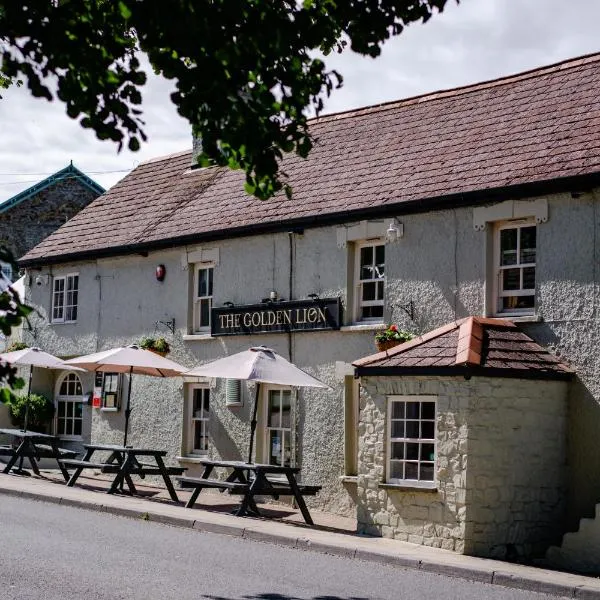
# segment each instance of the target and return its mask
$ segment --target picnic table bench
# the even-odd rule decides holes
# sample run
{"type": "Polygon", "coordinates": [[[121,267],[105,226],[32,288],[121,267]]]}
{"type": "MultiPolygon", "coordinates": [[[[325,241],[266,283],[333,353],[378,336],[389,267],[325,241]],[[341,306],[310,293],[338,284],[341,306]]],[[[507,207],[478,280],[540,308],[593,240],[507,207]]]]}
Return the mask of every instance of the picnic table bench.
{"type": "Polygon", "coordinates": [[[59,463],[61,458],[76,456],[78,452],[71,450],[58,447],[60,440],[57,436],[30,431],[24,431],[16,429],[0,429],[0,434],[12,437],[16,442],[12,445],[0,445],[0,456],[6,456],[10,458],[2,472],[9,473],[15,466],[18,460],[20,462],[19,469],[21,469],[24,459],[28,460],[34,473],[39,476],[40,474],[39,467],[37,463],[41,458],[50,458],[56,460],[59,468],[66,482],[69,477],[68,473],[64,467],[59,463]]]}
{"type": "Polygon", "coordinates": [[[95,469],[105,473],[115,474],[115,477],[107,493],[116,493],[126,483],[131,494],[138,494],[131,476],[136,475],[143,479],[147,475],[161,475],[171,497],[175,502],[179,501],[175,490],[170,479],[170,475],[182,475],[186,468],[165,465],[162,459],[167,455],[167,451],[111,445],[95,445],[89,444],[84,446],[86,452],[82,459],[67,458],[59,460],[63,466],[74,468],[74,471],[68,479],[67,486],[73,486],[84,469],[95,469]],[[99,451],[110,453],[105,460],[92,460],[94,454],[99,451]],[[155,462],[140,462],[139,457],[151,458],[155,462]]]}
{"type": "Polygon", "coordinates": [[[315,495],[321,490],[321,486],[298,484],[295,477],[300,472],[300,468],[286,466],[214,460],[205,459],[200,462],[205,468],[201,477],[178,477],[181,487],[190,488],[194,490],[186,505],[189,509],[193,507],[201,491],[206,487],[244,496],[236,514],[240,516],[247,514],[249,510],[258,515],[261,514],[255,502],[255,496],[270,496],[277,500],[280,496],[293,496],[304,517],[305,522],[312,525],[313,521],[302,496],[309,495],[315,495]],[[225,480],[210,477],[214,469],[220,467],[230,469],[231,472],[225,480]],[[269,479],[267,475],[285,477],[285,479],[269,479]]]}

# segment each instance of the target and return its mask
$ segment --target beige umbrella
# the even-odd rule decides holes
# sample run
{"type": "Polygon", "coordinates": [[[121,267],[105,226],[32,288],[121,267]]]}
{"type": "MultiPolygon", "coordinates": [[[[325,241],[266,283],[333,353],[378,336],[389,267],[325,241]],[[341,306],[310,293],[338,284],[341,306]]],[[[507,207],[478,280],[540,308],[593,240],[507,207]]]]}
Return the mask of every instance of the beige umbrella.
{"type": "Polygon", "coordinates": [[[31,348],[26,348],[22,350],[0,354],[0,362],[5,362],[12,365],[21,366],[29,366],[30,368],[24,423],[24,432],[27,428],[29,409],[29,400],[31,389],[32,376],[34,367],[42,368],[66,370],[83,371],[84,369],[68,365],[60,359],[35,347],[31,348]]]}
{"type": "Polygon", "coordinates": [[[135,345],[120,347],[97,353],[82,356],[66,361],[66,364],[80,367],[89,371],[128,373],[130,377],[125,412],[125,421],[124,446],[127,446],[128,429],[131,410],[130,401],[131,397],[132,375],[137,374],[159,377],[173,377],[181,375],[188,368],[148,350],[142,349],[135,345]]]}
{"type": "Polygon", "coordinates": [[[260,383],[269,383],[294,387],[313,387],[330,389],[327,385],[303,371],[269,348],[262,346],[258,346],[195,368],[185,373],[187,375],[214,378],[221,378],[253,381],[257,382],[251,423],[251,432],[248,459],[248,463],[252,463],[252,455],[254,439],[257,422],[257,411],[260,383]]]}

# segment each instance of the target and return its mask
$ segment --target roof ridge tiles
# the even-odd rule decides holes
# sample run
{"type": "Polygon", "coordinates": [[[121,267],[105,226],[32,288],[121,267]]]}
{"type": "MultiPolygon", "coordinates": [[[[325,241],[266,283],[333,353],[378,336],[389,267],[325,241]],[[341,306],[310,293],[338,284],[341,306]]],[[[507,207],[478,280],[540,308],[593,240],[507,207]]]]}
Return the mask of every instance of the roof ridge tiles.
{"type": "Polygon", "coordinates": [[[594,62],[600,61],[600,52],[563,60],[555,63],[534,68],[524,71],[483,81],[421,94],[402,99],[385,102],[363,107],[328,114],[310,119],[309,123],[321,123],[331,120],[335,120],[359,116],[363,114],[387,110],[424,102],[431,101],[452,96],[459,96],[471,92],[495,87],[546,75],[546,74],[594,62]]]}

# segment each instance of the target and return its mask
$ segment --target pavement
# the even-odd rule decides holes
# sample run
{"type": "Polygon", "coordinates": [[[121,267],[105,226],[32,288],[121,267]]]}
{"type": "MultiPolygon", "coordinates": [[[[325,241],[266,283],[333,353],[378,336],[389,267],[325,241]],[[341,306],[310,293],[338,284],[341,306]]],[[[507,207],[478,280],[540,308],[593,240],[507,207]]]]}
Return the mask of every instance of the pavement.
{"type": "Polygon", "coordinates": [[[229,513],[235,506],[235,498],[210,490],[203,491],[198,504],[191,510],[183,506],[190,493],[184,490],[177,490],[181,503],[176,504],[170,500],[164,489],[147,485],[136,485],[140,496],[105,494],[110,481],[100,476],[80,477],[75,487],[66,487],[57,471],[42,471],[42,478],[0,474],[0,494],[37,500],[191,529],[196,531],[222,534],[344,557],[350,560],[361,560],[436,573],[441,575],[563,597],[590,600],[600,600],[600,579],[524,565],[462,555],[449,551],[382,538],[362,536],[354,533],[356,522],[352,519],[310,510],[316,525],[311,527],[304,524],[298,511],[284,504],[260,504],[261,512],[270,518],[238,517],[229,513]]]}

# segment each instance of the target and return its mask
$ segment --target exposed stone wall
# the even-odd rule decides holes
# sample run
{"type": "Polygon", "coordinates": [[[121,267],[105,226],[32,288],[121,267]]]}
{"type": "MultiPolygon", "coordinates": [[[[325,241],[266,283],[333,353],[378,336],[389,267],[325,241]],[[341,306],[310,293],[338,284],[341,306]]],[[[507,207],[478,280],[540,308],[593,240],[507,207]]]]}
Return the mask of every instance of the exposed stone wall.
{"type": "Polygon", "coordinates": [[[364,387],[359,434],[358,517],[360,531],[406,541],[482,556],[506,557],[512,553],[527,555],[540,553],[560,535],[566,499],[565,480],[567,384],[563,382],[546,382],[512,379],[474,378],[468,381],[462,378],[374,377],[360,380],[364,387]],[[386,460],[387,397],[391,395],[433,395],[437,397],[437,490],[384,487],[386,460]]]}
{"type": "Polygon", "coordinates": [[[24,200],[12,208],[0,214],[0,245],[6,245],[18,259],[95,199],[98,195],[74,177],[57,182],[33,196],[24,200]]]}

